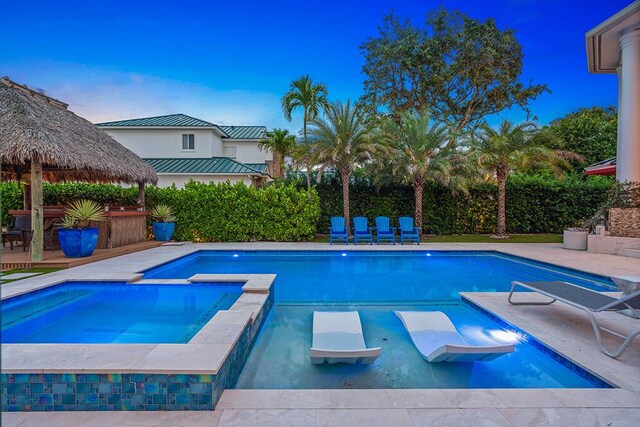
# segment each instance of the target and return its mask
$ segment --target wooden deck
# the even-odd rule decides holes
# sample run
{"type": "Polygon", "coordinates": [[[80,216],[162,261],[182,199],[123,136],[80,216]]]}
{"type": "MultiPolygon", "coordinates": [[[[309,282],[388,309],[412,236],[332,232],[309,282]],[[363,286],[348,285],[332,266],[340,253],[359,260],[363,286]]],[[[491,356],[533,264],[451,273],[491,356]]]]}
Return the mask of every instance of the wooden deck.
{"type": "Polygon", "coordinates": [[[29,259],[29,251],[25,252],[20,244],[15,245],[12,252],[7,244],[6,248],[2,248],[1,267],[3,271],[18,268],[69,268],[130,253],[136,252],[160,246],[163,242],[151,241],[146,241],[139,243],[133,244],[110,249],[96,249],[92,256],[83,258],[66,258],[60,249],[52,251],[48,250],[44,251],[44,260],[39,262],[31,262],[29,259]]]}

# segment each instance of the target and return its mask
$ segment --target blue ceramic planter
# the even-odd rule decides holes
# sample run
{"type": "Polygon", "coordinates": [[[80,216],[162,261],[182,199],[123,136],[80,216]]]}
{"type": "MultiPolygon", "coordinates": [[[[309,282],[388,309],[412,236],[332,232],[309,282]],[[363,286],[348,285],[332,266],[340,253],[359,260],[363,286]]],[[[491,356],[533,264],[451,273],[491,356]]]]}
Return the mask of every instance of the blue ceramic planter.
{"type": "Polygon", "coordinates": [[[152,224],[154,236],[156,241],[167,241],[171,240],[173,234],[175,229],[175,223],[171,222],[153,222],[152,224]]]}
{"type": "Polygon", "coordinates": [[[98,238],[98,228],[87,228],[85,229],[60,229],[58,235],[61,248],[65,256],[71,258],[77,258],[91,256],[97,246],[98,238]]]}

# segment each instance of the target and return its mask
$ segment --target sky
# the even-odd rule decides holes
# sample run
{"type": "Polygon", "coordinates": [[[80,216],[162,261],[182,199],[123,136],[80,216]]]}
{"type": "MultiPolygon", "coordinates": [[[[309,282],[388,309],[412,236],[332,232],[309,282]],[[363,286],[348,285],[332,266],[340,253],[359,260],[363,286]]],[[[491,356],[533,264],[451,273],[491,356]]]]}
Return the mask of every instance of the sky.
{"type": "MultiPolygon", "coordinates": [[[[414,25],[422,25],[427,12],[440,6],[458,9],[476,19],[494,18],[501,29],[515,29],[524,53],[522,81],[547,84],[552,93],[542,95],[530,104],[541,125],[581,107],[615,105],[617,101],[617,79],[615,75],[594,75],[587,72],[584,33],[629,4],[632,0],[447,0],[353,1],[349,0],[293,1],[192,1],[89,1],[21,0],[3,8],[0,29],[0,74],[38,89],[69,104],[69,109],[94,122],[181,113],[223,125],[265,125],[270,128],[283,127],[295,132],[301,128],[301,114],[295,114],[291,123],[285,120],[280,107],[280,98],[287,91],[290,81],[305,74],[328,86],[330,100],[357,99],[363,92],[363,56],[358,46],[369,37],[375,36],[383,17],[393,10],[396,15],[410,19],[414,25]]],[[[516,110],[508,110],[489,120],[495,122],[507,118],[517,121],[525,119],[525,114],[516,110]]]]}

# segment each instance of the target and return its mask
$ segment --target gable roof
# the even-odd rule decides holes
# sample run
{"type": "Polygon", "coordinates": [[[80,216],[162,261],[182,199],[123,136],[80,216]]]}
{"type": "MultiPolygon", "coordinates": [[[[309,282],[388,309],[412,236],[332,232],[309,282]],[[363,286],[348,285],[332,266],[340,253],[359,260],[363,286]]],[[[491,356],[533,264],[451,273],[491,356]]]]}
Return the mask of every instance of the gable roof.
{"type": "Polygon", "coordinates": [[[265,139],[267,130],[266,126],[220,126],[221,129],[227,134],[229,139],[265,139]]]}
{"type": "Polygon", "coordinates": [[[211,158],[148,158],[144,160],[154,168],[156,173],[163,174],[236,174],[261,175],[267,175],[262,171],[227,157],[213,157],[211,158]]]}
{"type": "Polygon", "coordinates": [[[119,127],[123,126],[140,127],[219,127],[212,123],[183,114],[173,114],[168,115],[131,119],[99,123],[95,126],[108,127],[119,127]]]}

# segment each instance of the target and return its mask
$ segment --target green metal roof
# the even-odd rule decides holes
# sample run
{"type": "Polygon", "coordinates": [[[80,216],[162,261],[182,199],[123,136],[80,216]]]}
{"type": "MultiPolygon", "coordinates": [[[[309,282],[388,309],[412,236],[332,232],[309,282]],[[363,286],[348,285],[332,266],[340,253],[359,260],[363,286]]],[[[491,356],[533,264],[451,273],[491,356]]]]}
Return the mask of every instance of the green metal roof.
{"type": "Polygon", "coordinates": [[[134,127],[215,127],[219,127],[212,123],[182,114],[172,114],[161,116],[114,121],[101,123],[97,123],[96,126],[111,127],[129,126],[134,127]]]}
{"type": "Polygon", "coordinates": [[[252,174],[267,175],[263,171],[253,168],[247,165],[226,157],[214,157],[210,158],[148,158],[144,160],[152,166],[158,174],[167,174],[171,173],[176,174],[252,174]]]}
{"type": "Polygon", "coordinates": [[[230,139],[262,139],[266,137],[266,133],[267,129],[266,126],[220,126],[221,129],[227,134],[230,139]]]}
{"type": "Polygon", "coordinates": [[[267,168],[267,164],[265,163],[244,163],[245,165],[262,173],[264,174],[268,173],[266,172],[267,168]]]}

